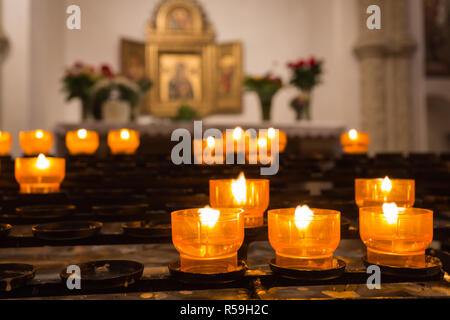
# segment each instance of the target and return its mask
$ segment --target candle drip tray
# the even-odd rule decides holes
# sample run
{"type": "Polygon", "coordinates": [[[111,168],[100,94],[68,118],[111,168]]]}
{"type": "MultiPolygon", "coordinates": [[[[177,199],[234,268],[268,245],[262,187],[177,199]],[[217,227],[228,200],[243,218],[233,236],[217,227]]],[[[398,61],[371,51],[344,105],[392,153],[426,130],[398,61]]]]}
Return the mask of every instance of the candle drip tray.
{"type": "MultiPolygon", "coordinates": [[[[97,261],[94,261],[83,263],[76,265],[80,268],[81,274],[80,278],[81,280],[81,289],[101,289],[125,287],[125,288],[135,283],[141,279],[144,269],[144,265],[138,262],[125,260],[101,260],[97,261]]],[[[67,268],[61,271],[60,276],[64,284],[65,285],[69,277],[73,278],[77,277],[72,273],[67,273],[67,268]]]]}
{"type": "Polygon", "coordinates": [[[339,277],[343,275],[345,271],[346,264],[343,260],[333,257],[332,267],[328,269],[296,269],[284,267],[280,266],[276,264],[276,259],[272,259],[270,262],[270,267],[274,275],[284,278],[307,281],[317,281],[334,279],[339,277]]]}
{"type": "Polygon", "coordinates": [[[74,205],[60,205],[56,204],[54,205],[33,205],[17,207],[15,214],[22,219],[39,220],[49,220],[59,218],[61,218],[65,216],[69,216],[74,213],[76,209],[74,205]]]}
{"type": "Polygon", "coordinates": [[[142,221],[135,221],[122,224],[123,233],[132,237],[143,238],[171,238],[171,224],[156,224],[152,222],[142,221]]]}
{"type": "Polygon", "coordinates": [[[8,236],[12,228],[13,227],[9,224],[0,224],[0,238],[3,238],[8,236]]]}
{"type": "Polygon", "coordinates": [[[365,266],[375,265],[379,266],[382,275],[390,276],[403,279],[409,279],[434,280],[442,277],[443,273],[442,268],[442,263],[439,258],[429,255],[425,255],[425,267],[403,267],[387,265],[372,263],[367,260],[367,256],[364,256],[362,259],[365,266]]]}
{"type": "Polygon", "coordinates": [[[247,270],[247,266],[244,260],[238,261],[238,266],[236,270],[230,272],[218,273],[197,273],[181,271],[180,261],[179,260],[169,264],[168,268],[171,276],[175,279],[181,282],[191,284],[220,284],[233,282],[238,280],[244,276],[247,270]]]}
{"type": "Polygon", "coordinates": [[[97,215],[103,218],[113,218],[117,219],[119,217],[123,219],[127,218],[128,219],[138,218],[144,215],[148,206],[147,204],[141,203],[136,204],[118,204],[100,205],[96,205],[92,206],[92,212],[97,215]]]}
{"type": "Polygon", "coordinates": [[[32,265],[25,264],[11,263],[5,264],[0,264],[0,292],[8,292],[14,289],[22,287],[26,285],[28,281],[34,278],[36,270],[32,265]]]}
{"type": "Polygon", "coordinates": [[[59,222],[37,225],[32,227],[32,231],[35,237],[45,240],[54,241],[75,240],[89,238],[97,235],[100,231],[103,225],[101,222],[65,221],[67,222],[59,222]]]}

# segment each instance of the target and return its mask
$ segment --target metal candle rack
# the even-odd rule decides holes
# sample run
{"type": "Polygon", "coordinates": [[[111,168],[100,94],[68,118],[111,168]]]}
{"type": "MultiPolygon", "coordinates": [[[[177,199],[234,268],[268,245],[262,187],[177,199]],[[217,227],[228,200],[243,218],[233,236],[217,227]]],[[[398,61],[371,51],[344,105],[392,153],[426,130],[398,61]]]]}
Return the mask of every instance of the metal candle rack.
{"type": "MultiPolygon", "coordinates": [[[[150,157],[115,156],[107,159],[98,159],[94,157],[68,157],[67,162],[67,175],[60,194],[36,195],[20,195],[13,179],[13,166],[1,166],[4,174],[0,180],[3,207],[0,216],[0,248],[95,245],[171,243],[170,222],[170,211],[181,208],[202,206],[208,203],[208,182],[210,178],[236,177],[241,170],[249,177],[259,175],[259,166],[175,166],[168,162],[165,155],[150,157]],[[122,233],[102,233],[100,224],[96,224],[96,232],[69,239],[45,238],[46,223],[63,223],[69,221],[97,221],[104,224],[122,222],[122,233]],[[33,235],[10,234],[17,226],[41,225],[33,235]]],[[[342,214],[341,238],[358,239],[359,235],[356,227],[357,209],[353,200],[353,179],[362,176],[379,176],[380,172],[392,171],[395,176],[415,178],[418,189],[417,201],[433,209],[435,202],[439,200],[440,207],[434,211],[438,218],[450,208],[450,194],[448,186],[442,181],[450,181],[449,159],[432,155],[410,155],[408,159],[398,154],[380,154],[373,158],[365,156],[343,156],[338,159],[322,158],[318,159],[297,157],[290,154],[282,154],[279,175],[271,177],[271,207],[297,205],[299,201],[320,207],[339,210],[342,214]],[[310,183],[317,183],[319,192],[299,191],[298,196],[290,196],[282,190],[307,190],[310,183]],[[424,163],[433,163],[427,176],[423,174],[424,163]]],[[[365,283],[368,274],[362,272],[346,271],[338,277],[323,279],[287,279],[269,271],[243,273],[227,281],[202,281],[199,277],[177,273],[177,268],[173,265],[171,269],[172,276],[165,276],[158,278],[143,278],[125,288],[121,285],[107,288],[90,287],[75,294],[144,291],[181,290],[201,288],[246,288],[252,297],[257,298],[260,287],[267,289],[276,286],[365,283]]],[[[34,274],[34,270],[22,266],[24,272],[18,275],[20,279],[8,292],[0,292],[0,298],[69,295],[74,294],[65,288],[63,284],[41,282],[25,284],[34,274]]],[[[245,262],[249,246],[255,241],[267,241],[267,226],[246,230],[244,243],[239,252],[239,259],[245,262]]],[[[404,281],[439,281],[443,275],[439,272],[424,278],[387,274],[383,281],[394,283],[404,281]]],[[[437,223],[434,238],[448,244],[450,231],[447,225],[437,223]]],[[[450,269],[447,251],[435,251],[428,254],[440,257],[445,271],[450,269]]],[[[3,157],[0,161],[11,164],[11,158],[3,157]]],[[[85,225],[78,224],[82,230],[85,225]]]]}

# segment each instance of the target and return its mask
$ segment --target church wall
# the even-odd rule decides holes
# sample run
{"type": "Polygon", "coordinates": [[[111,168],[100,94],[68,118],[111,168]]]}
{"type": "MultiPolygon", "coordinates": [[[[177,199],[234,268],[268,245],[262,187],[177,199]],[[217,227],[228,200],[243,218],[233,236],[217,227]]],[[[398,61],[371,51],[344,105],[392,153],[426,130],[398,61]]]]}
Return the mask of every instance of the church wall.
{"type": "MultiPolygon", "coordinates": [[[[358,64],[352,52],[352,46],[356,38],[356,5],[354,0],[343,1],[337,6],[336,1],[326,0],[309,1],[305,0],[226,0],[199,0],[216,30],[216,41],[221,42],[240,40],[244,46],[244,73],[260,74],[269,71],[281,76],[286,83],[289,75],[285,66],[287,61],[313,54],[325,60],[325,71],[322,84],[314,91],[312,119],[322,121],[337,121],[353,127],[359,125],[358,64]]],[[[66,63],[70,64],[78,60],[86,61],[97,64],[108,61],[117,69],[119,65],[119,39],[124,36],[145,42],[145,26],[157,1],[147,0],[99,0],[93,1],[81,0],[77,2],[82,8],[82,30],[77,32],[66,30],[66,63]]],[[[257,97],[252,93],[245,93],[242,115],[215,115],[207,118],[213,122],[239,121],[252,122],[261,117],[257,97]]],[[[280,123],[293,123],[295,116],[288,103],[297,94],[294,88],[285,88],[275,96],[272,117],[273,121],[280,123]]]]}

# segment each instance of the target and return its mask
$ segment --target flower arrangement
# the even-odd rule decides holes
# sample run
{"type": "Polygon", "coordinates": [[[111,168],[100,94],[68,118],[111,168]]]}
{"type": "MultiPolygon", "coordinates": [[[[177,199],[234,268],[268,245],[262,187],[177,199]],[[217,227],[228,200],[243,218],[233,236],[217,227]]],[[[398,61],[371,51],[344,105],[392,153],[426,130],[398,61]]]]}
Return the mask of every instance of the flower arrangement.
{"type": "Polygon", "coordinates": [[[84,64],[81,62],[77,62],[65,71],[65,74],[62,80],[63,84],[63,89],[66,93],[66,100],[69,101],[75,98],[79,98],[82,103],[83,119],[85,119],[92,113],[91,96],[91,90],[95,83],[105,76],[100,72],[96,71],[94,67],[89,65],[84,64]]]}
{"type": "Polygon", "coordinates": [[[272,101],[273,97],[276,93],[283,85],[281,79],[278,77],[273,76],[269,73],[262,77],[252,76],[245,76],[244,83],[245,87],[248,91],[252,91],[256,92],[260,100],[262,111],[263,116],[263,120],[270,120],[270,116],[272,101]]]}
{"type": "Polygon", "coordinates": [[[66,93],[66,100],[69,101],[75,98],[79,98],[82,103],[83,120],[92,115],[98,120],[102,118],[101,110],[101,106],[110,96],[112,91],[119,92],[118,98],[129,102],[133,109],[138,103],[141,95],[151,87],[151,82],[146,78],[139,79],[138,81],[134,81],[114,73],[110,66],[103,64],[97,69],[90,65],[85,64],[81,62],[77,62],[66,70],[62,80],[63,84],[63,89],[66,93]]]}
{"type": "Polygon", "coordinates": [[[134,120],[135,116],[135,108],[139,103],[141,96],[151,87],[151,83],[148,79],[144,78],[136,82],[123,76],[117,75],[113,75],[102,79],[95,84],[92,90],[92,100],[94,115],[98,112],[101,112],[103,104],[110,99],[115,99],[125,101],[129,103],[131,110],[131,120],[134,120]]]}
{"type": "Polygon", "coordinates": [[[311,92],[314,87],[320,83],[320,76],[322,72],[322,66],[323,62],[320,60],[316,60],[313,56],[309,60],[301,59],[297,61],[288,63],[287,66],[291,71],[291,76],[290,83],[301,90],[302,94],[300,97],[296,98],[291,102],[291,107],[297,112],[297,119],[306,118],[304,119],[310,120],[310,108],[311,92]]]}

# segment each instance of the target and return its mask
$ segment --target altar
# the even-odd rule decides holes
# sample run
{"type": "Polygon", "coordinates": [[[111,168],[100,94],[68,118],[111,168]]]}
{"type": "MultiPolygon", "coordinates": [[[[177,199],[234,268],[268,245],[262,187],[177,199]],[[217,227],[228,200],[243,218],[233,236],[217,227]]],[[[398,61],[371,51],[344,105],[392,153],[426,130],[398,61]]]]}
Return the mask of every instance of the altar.
{"type": "MultiPolygon", "coordinates": [[[[223,132],[227,129],[232,129],[239,126],[245,130],[250,128],[257,129],[266,129],[272,127],[285,131],[288,139],[286,152],[294,152],[308,156],[318,154],[326,156],[335,156],[341,153],[341,147],[339,143],[339,136],[346,130],[345,126],[339,123],[328,122],[302,121],[292,124],[288,124],[278,125],[270,122],[252,123],[234,123],[202,121],[203,132],[210,128],[217,128],[223,132]]],[[[62,123],[56,126],[54,131],[56,136],[56,154],[62,156],[68,154],[65,144],[65,135],[67,131],[76,130],[82,128],[98,132],[100,137],[100,145],[97,151],[97,156],[106,156],[108,152],[108,148],[106,140],[108,131],[114,129],[119,129],[123,128],[134,129],[140,133],[140,146],[138,150],[138,154],[170,154],[171,149],[177,142],[171,141],[171,135],[173,131],[179,128],[187,129],[193,135],[194,122],[174,122],[161,120],[160,122],[148,124],[130,123],[117,124],[91,121],[75,124],[66,124],[62,123]]]]}

